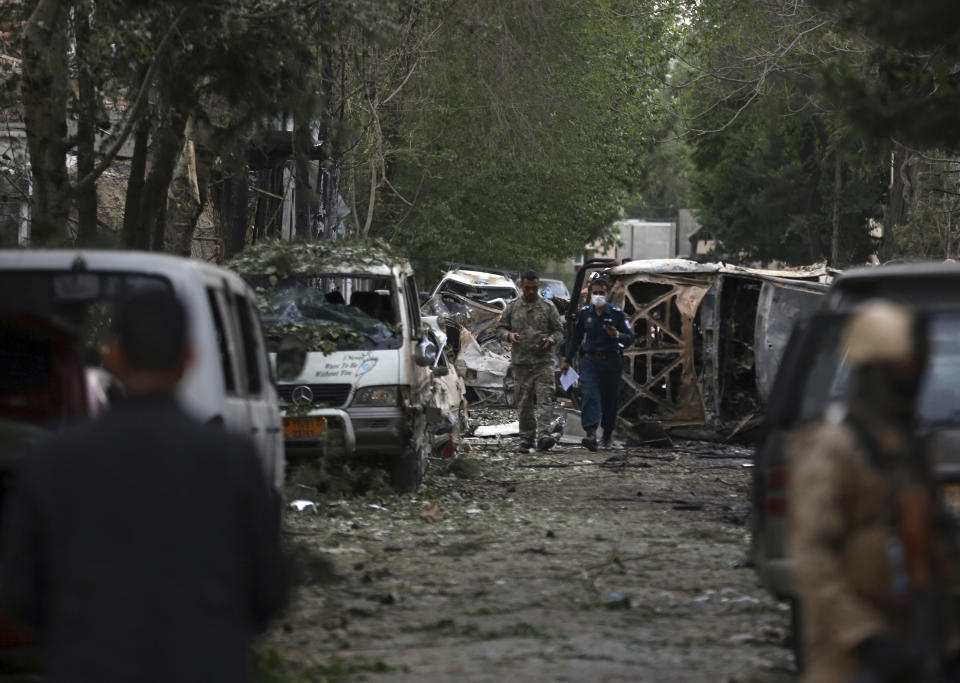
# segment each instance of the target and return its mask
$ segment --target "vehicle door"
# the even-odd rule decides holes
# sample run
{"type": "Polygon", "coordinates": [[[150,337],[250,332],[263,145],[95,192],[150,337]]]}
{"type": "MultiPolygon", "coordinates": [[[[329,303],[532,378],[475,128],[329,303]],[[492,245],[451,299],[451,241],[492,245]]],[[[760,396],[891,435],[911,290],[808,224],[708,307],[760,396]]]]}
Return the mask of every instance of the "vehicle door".
{"type": "Polygon", "coordinates": [[[793,429],[821,415],[831,403],[846,401],[849,373],[840,356],[840,340],[845,314],[821,313],[804,322],[799,322],[787,345],[769,400],[765,422],[756,451],[753,485],[752,544],[755,566],[761,579],[774,594],[781,598],[791,597],[792,591],[786,564],[786,524],[788,472],[785,446],[793,429]]]}
{"type": "Polygon", "coordinates": [[[243,358],[243,346],[240,336],[236,310],[228,281],[224,279],[207,280],[206,286],[207,300],[214,324],[223,382],[223,393],[221,414],[224,427],[232,432],[252,437],[250,408],[246,395],[247,387],[246,367],[243,358]]]}
{"type": "MultiPolygon", "coordinates": [[[[420,341],[424,335],[423,325],[420,313],[419,301],[414,276],[411,274],[401,278],[399,296],[403,301],[404,315],[403,324],[407,328],[406,336],[412,350],[420,341]]],[[[408,376],[411,393],[411,399],[414,404],[423,406],[429,404],[430,396],[432,375],[429,367],[424,367],[416,364],[411,353],[403,361],[409,372],[408,376]]],[[[436,352],[441,353],[439,347],[436,352]]]]}
{"type": "Polygon", "coordinates": [[[282,422],[279,411],[276,390],[271,378],[264,337],[255,304],[242,288],[236,287],[232,290],[232,302],[236,313],[242,350],[241,358],[244,366],[246,379],[245,394],[250,420],[250,433],[265,460],[268,479],[279,489],[282,485],[284,472],[282,422]]]}

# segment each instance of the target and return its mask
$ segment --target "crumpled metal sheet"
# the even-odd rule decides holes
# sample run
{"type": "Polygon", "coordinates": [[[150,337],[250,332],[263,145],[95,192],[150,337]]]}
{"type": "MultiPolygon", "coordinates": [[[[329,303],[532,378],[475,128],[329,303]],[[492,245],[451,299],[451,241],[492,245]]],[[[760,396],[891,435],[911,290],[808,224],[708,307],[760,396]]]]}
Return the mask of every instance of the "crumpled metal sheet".
{"type": "Polygon", "coordinates": [[[476,393],[476,403],[509,403],[509,381],[510,347],[501,343],[494,333],[503,309],[497,305],[472,300],[452,292],[444,291],[433,296],[421,305],[421,313],[425,316],[436,316],[437,325],[459,329],[459,350],[453,366],[466,385],[476,393]]]}
{"type": "Polygon", "coordinates": [[[702,274],[717,273],[734,275],[753,276],[760,278],[800,279],[818,281],[822,278],[830,278],[840,271],[828,268],[825,263],[814,264],[806,266],[780,269],[762,269],[728,264],[720,262],[702,263],[685,259],[648,259],[631,261],[608,270],[607,274],[614,278],[637,274],[702,274]]]}
{"type": "Polygon", "coordinates": [[[496,305],[472,300],[450,291],[445,291],[434,295],[421,305],[421,314],[425,316],[437,316],[439,325],[452,325],[464,328],[471,332],[476,337],[481,338],[486,332],[492,332],[500,318],[503,308],[496,305]]]}
{"type": "Polygon", "coordinates": [[[465,384],[470,387],[502,391],[510,362],[509,354],[499,354],[489,349],[483,349],[469,330],[463,329],[461,333],[460,342],[460,351],[455,362],[456,369],[464,379],[465,384]]]}

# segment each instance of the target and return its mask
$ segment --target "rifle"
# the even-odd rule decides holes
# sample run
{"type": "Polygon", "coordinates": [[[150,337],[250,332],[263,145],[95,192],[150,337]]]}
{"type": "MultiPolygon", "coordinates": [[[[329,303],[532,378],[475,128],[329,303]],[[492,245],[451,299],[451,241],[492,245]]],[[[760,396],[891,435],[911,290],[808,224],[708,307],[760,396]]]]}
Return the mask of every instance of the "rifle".
{"type": "Polygon", "coordinates": [[[908,640],[908,646],[917,660],[917,681],[939,681],[942,660],[939,616],[937,607],[935,578],[933,572],[933,510],[930,492],[927,487],[915,484],[904,487],[897,495],[896,508],[899,535],[904,551],[904,567],[909,584],[912,599],[908,640]]]}

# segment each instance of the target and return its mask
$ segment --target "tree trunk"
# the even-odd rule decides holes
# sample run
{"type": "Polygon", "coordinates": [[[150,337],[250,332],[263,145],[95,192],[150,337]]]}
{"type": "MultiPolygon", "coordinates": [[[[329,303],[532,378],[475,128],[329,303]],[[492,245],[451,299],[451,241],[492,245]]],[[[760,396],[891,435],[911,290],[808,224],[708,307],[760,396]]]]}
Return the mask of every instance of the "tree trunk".
{"type": "Polygon", "coordinates": [[[28,149],[31,161],[33,188],[33,200],[31,220],[31,245],[36,246],[67,243],[69,235],[67,228],[70,205],[70,188],[65,159],[67,130],[66,123],[66,109],[68,90],[67,26],[67,6],[58,0],[39,0],[27,22],[24,35],[21,90],[28,149]]]}
{"type": "Polygon", "coordinates": [[[257,172],[256,186],[260,191],[257,196],[254,240],[272,239],[280,238],[280,226],[283,204],[282,200],[283,186],[283,166],[263,169],[257,172]]]}
{"type": "Polygon", "coordinates": [[[186,127],[186,140],[176,165],[167,203],[168,229],[164,246],[164,251],[190,257],[193,236],[196,223],[203,209],[200,193],[197,168],[196,140],[195,127],[191,118],[186,127]]]}
{"type": "Polygon", "coordinates": [[[898,252],[898,246],[896,236],[896,229],[903,217],[904,205],[904,187],[902,175],[900,170],[906,158],[907,152],[897,145],[891,153],[890,180],[888,200],[888,204],[884,213],[884,230],[878,256],[882,263],[896,256],[898,252]]]}
{"type": "Polygon", "coordinates": [[[218,199],[220,218],[220,235],[224,242],[224,256],[227,258],[243,250],[246,245],[246,235],[248,224],[248,193],[247,164],[241,147],[237,146],[231,153],[224,156],[219,186],[218,199]]]}
{"type": "MultiPolygon", "coordinates": [[[[95,149],[98,108],[96,86],[89,70],[82,65],[90,42],[91,34],[90,15],[92,8],[90,1],[81,1],[75,6],[76,45],[78,61],[80,65],[78,76],[78,92],[79,98],[77,132],[77,178],[84,178],[93,174],[96,164],[95,149]]],[[[90,246],[97,242],[98,214],[97,187],[95,181],[79,190],[77,197],[78,221],[78,236],[77,241],[80,246],[90,246]]]]}
{"type": "Polygon", "coordinates": [[[834,170],[833,207],[830,264],[837,268],[839,261],[840,214],[840,200],[842,177],[842,168],[839,150],[835,148],[834,153],[835,161],[834,170]]]}
{"type": "Polygon", "coordinates": [[[315,196],[310,178],[310,155],[313,145],[312,131],[309,125],[302,124],[297,126],[294,134],[295,178],[294,190],[295,194],[295,231],[298,238],[317,238],[312,225],[312,209],[315,203],[315,196]]]}
{"type": "Polygon", "coordinates": [[[177,160],[184,144],[184,132],[186,124],[186,116],[171,108],[162,119],[161,125],[152,137],[150,168],[145,180],[141,205],[141,220],[142,228],[150,238],[150,250],[163,251],[166,223],[166,211],[167,197],[177,160]]]}
{"type": "Polygon", "coordinates": [[[338,55],[332,47],[324,49],[324,59],[322,79],[325,102],[325,125],[321,127],[321,138],[323,145],[323,162],[318,170],[317,185],[322,223],[320,230],[323,238],[332,239],[340,237],[340,191],[343,155],[341,134],[345,112],[344,103],[346,57],[341,50],[338,55]]]}
{"type": "Polygon", "coordinates": [[[134,148],[126,192],[123,231],[123,242],[128,249],[149,249],[149,234],[146,230],[141,220],[141,207],[145,178],[147,153],[151,123],[151,118],[146,115],[138,125],[134,141],[134,148]]]}

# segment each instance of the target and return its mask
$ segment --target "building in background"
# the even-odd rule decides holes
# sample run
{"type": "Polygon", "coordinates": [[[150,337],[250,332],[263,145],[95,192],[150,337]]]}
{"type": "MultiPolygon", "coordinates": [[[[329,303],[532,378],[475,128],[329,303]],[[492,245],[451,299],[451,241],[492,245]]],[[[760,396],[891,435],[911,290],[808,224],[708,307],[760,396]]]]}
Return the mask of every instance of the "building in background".
{"type": "Polygon", "coordinates": [[[595,242],[586,246],[583,254],[568,261],[548,264],[541,275],[562,280],[570,287],[577,269],[584,261],[593,258],[610,258],[618,261],[681,258],[696,259],[704,256],[713,249],[714,243],[700,234],[702,230],[691,209],[680,209],[676,216],[656,219],[636,218],[623,218],[614,222],[613,227],[619,234],[618,245],[609,248],[595,242]]]}

